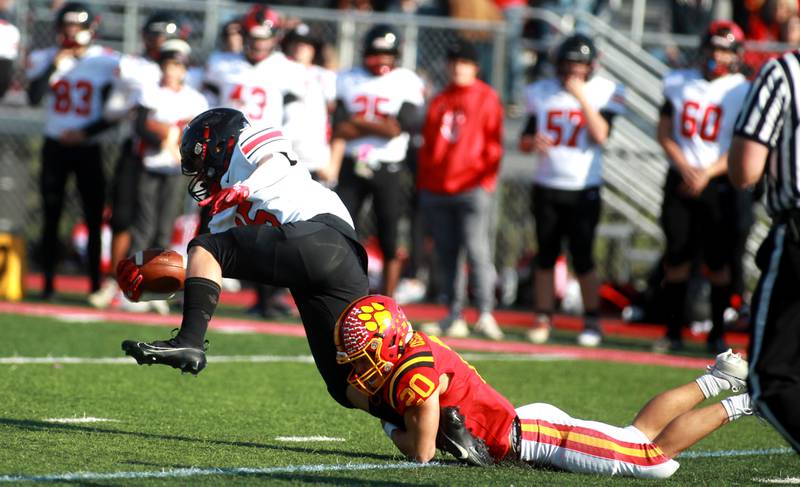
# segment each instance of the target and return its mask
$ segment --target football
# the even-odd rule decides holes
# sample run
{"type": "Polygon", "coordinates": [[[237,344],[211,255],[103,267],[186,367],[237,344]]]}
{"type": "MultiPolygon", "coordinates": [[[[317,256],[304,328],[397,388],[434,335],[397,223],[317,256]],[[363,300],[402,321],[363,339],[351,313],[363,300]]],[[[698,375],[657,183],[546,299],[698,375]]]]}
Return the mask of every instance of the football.
{"type": "Polygon", "coordinates": [[[155,248],[137,252],[133,257],[133,261],[140,269],[143,279],[141,285],[142,292],[141,301],[170,298],[177,292],[183,289],[185,274],[185,265],[183,255],[175,251],[155,248]]]}

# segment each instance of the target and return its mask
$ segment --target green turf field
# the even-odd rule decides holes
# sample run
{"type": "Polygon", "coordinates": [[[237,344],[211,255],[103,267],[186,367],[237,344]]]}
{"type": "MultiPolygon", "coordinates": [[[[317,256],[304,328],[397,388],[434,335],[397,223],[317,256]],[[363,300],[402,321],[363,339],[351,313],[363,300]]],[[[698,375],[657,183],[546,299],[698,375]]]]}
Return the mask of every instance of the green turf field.
{"type": "MultiPolygon", "coordinates": [[[[210,333],[210,366],[196,378],[163,366],[137,367],[131,359],[118,363],[90,363],[0,364],[0,486],[7,482],[24,484],[37,479],[67,485],[185,485],[254,484],[501,485],[596,485],[633,483],[642,481],[596,477],[506,465],[483,469],[461,466],[440,454],[434,464],[424,468],[405,462],[382,432],[379,423],[363,413],[342,409],[328,397],[302,339],[257,335],[210,333]],[[268,355],[271,362],[214,362],[213,356],[268,355]],[[114,421],[90,423],[53,423],[48,419],[102,418],[114,421]],[[298,437],[319,437],[313,440],[287,441],[298,437]]],[[[583,361],[513,361],[469,355],[481,374],[516,405],[534,402],[551,402],[574,416],[624,425],[653,393],[696,377],[692,370],[583,361]]],[[[744,418],[712,435],[690,451],[698,453],[739,451],[739,455],[680,459],[682,467],[670,481],[677,485],[754,485],[761,479],[800,479],[800,458],[785,452],[786,445],[770,427],[755,418],[744,418]]],[[[167,337],[169,329],[104,323],[68,323],[55,320],[6,315],[0,317],[0,357],[40,357],[120,358],[119,342],[126,338],[154,339],[167,337]]]]}

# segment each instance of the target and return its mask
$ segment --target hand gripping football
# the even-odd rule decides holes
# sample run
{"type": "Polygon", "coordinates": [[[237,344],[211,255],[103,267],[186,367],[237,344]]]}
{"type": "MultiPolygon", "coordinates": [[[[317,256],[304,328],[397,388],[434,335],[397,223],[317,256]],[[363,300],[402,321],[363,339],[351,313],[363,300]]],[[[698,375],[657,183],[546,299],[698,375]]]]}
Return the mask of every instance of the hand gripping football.
{"type": "Polygon", "coordinates": [[[141,294],[140,301],[158,300],[169,299],[177,292],[183,289],[185,277],[185,268],[184,257],[180,253],[170,250],[154,248],[137,252],[132,257],[133,263],[138,267],[142,277],[140,286],[141,294]]]}

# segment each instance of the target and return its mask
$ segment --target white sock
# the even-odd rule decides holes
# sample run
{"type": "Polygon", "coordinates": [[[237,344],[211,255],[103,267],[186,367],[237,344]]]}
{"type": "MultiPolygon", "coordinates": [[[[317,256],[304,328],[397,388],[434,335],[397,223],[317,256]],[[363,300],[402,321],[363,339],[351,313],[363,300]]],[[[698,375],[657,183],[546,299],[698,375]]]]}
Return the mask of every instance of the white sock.
{"type": "Polygon", "coordinates": [[[726,380],[707,373],[697,378],[695,381],[698,385],[703,393],[706,399],[710,398],[730,389],[730,383],[726,380]]]}
{"type": "Polygon", "coordinates": [[[753,412],[750,403],[750,397],[748,393],[743,393],[735,396],[731,396],[721,401],[721,403],[727,413],[729,421],[733,421],[744,415],[751,415],[753,412]]]}

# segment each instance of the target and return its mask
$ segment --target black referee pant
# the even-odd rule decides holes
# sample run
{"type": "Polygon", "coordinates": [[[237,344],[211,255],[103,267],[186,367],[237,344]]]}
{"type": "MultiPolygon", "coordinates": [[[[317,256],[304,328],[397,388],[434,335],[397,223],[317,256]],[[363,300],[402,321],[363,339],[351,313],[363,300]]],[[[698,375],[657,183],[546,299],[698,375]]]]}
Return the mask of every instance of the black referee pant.
{"type": "Polygon", "coordinates": [[[87,261],[92,293],[100,288],[101,227],[103,210],[105,199],[105,179],[102,165],[101,148],[96,144],[66,146],[53,139],[45,138],[42,150],[42,169],[40,177],[40,188],[42,197],[44,214],[42,238],[42,261],[45,278],[45,294],[54,292],[53,284],[60,246],[58,232],[65,196],[66,185],[70,174],[74,172],[88,231],[87,261]]]}
{"type": "Polygon", "coordinates": [[[773,227],[758,252],[756,262],[762,273],[752,301],[752,326],[749,355],[750,365],[748,386],[753,404],[757,412],[769,421],[800,454],[800,371],[800,236],[785,223],[776,223],[773,227]]]}

